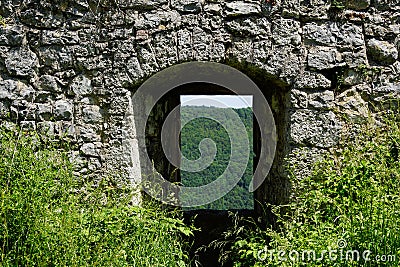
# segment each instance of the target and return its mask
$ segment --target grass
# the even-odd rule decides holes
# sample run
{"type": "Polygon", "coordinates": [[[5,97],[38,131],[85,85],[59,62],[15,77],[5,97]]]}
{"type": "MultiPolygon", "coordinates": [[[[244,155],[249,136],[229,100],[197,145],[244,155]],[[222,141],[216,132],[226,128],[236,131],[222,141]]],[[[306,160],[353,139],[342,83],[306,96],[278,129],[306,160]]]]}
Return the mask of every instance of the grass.
{"type": "Polygon", "coordinates": [[[296,198],[291,205],[273,207],[279,221],[279,229],[257,226],[249,227],[239,226],[226,233],[229,246],[225,246],[224,256],[234,258],[235,266],[399,266],[400,260],[400,129],[400,115],[391,111],[388,115],[380,115],[381,125],[364,124],[359,125],[360,131],[359,135],[346,139],[343,145],[315,166],[312,175],[304,180],[293,177],[293,183],[297,185],[296,198]],[[331,258],[326,251],[322,257],[324,249],[332,252],[331,258]],[[316,256],[308,256],[309,251],[315,252],[316,256]],[[358,250],[359,256],[357,261],[357,253],[353,251],[358,250]]]}
{"type": "Polygon", "coordinates": [[[0,15],[0,26],[5,27],[6,27],[6,25],[5,18],[0,15]]]}
{"type": "Polygon", "coordinates": [[[188,245],[185,241],[185,235],[192,235],[192,229],[184,224],[180,212],[168,210],[155,203],[147,202],[140,207],[132,205],[131,200],[135,193],[133,189],[116,187],[109,179],[104,179],[100,185],[95,187],[85,183],[73,176],[72,167],[67,158],[66,153],[62,153],[49,143],[45,144],[39,143],[37,134],[19,133],[0,129],[0,266],[187,266],[189,260],[186,251],[188,245]]]}

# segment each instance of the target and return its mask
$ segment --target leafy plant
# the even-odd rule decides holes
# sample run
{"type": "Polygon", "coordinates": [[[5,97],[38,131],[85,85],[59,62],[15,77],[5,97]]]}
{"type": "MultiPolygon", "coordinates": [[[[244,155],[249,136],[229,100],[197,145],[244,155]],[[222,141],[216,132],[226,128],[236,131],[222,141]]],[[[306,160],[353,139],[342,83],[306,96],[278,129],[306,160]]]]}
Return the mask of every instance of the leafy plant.
{"type": "Polygon", "coordinates": [[[347,8],[346,7],[343,1],[339,0],[333,0],[331,4],[331,7],[342,10],[343,9],[347,8]]]}
{"type": "Polygon", "coordinates": [[[371,77],[376,77],[380,75],[382,70],[381,69],[374,66],[372,67],[368,66],[364,64],[359,64],[356,69],[359,74],[361,75],[362,79],[366,80],[371,77]]]}
{"type": "Polygon", "coordinates": [[[295,193],[296,197],[292,204],[284,206],[274,206],[273,209],[279,221],[279,230],[266,226],[244,227],[231,230],[230,247],[225,249],[235,260],[235,266],[398,266],[400,254],[400,198],[399,194],[400,186],[400,115],[395,112],[388,112],[389,115],[381,115],[382,121],[379,127],[371,124],[359,125],[362,130],[358,136],[349,138],[334,154],[329,155],[316,165],[311,176],[305,179],[297,179],[293,177],[298,189],[295,193]],[[328,255],[321,256],[324,250],[336,250],[338,257],[332,260],[328,255]],[[303,251],[316,253],[316,259],[308,258],[301,258],[303,251]],[[359,252],[360,260],[355,260],[347,254],[355,251],[359,252]],[[295,257],[297,252],[300,256],[291,260],[289,256],[291,251],[295,257]],[[362,253],[369,254],[366,261],[362,253]],[[281,253],[286,253],[283,257],[281,253]]]}
{"type": "Polygon", "coordinates": [[[0,15],[0,25],[4,27],[6,26],[6,23],[4,18],[0,15]]]}
{"type": "Polygon", "coordinates": [[[345,81],[344,72],[345,72],[344,69],[339,69],[336,73],[337,80],[336,81],[336,89],[337,91],[341,91],[345,81]]]}
{"type": "Polygon", "coordinates": [[[179,211],[168,210],[156,203],[148,201],[139,207],[132,204],[132,199],[137,192],[129,188],[117,187],[111,179],[104,178],[96,188],[89,183],[83,182],[72,174],[72,167],[66,155],[67,151],[62,153],[49,143],[45,146],[40,143],[37,135],[21,132],[19,134],[1,129],[0,134],[0,266],[9,266],[185,266],[190,262],[185,249],[189,246],[185,241],[185,236],[192,234],[192,228],[185,225],[179,211]]]}

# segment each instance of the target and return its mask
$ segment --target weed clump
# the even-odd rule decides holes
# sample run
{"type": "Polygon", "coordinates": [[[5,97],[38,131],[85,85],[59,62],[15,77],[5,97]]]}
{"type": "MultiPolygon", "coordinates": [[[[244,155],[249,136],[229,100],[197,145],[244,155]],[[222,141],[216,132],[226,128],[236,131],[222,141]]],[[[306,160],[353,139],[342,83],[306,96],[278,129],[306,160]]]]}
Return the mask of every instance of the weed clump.
{"type": "Polygon", "coordinates": [[[72,166],[65,152],[61,153],[54,147],[42,146],[37,135],[21,132],[17,134],[13,131],[0,129],[0,266],[12,266],[185,266],[189,261],[186,252],[187,245],[183,237],[191,234],[191,229],[185,225],[179,213],[163,208],[158,204],[147,202],[139,207],[131,204],[132,197],[135,192],[130,188],[115,187],[107,178],[97,186],[84,183],[72,175],[72,166]]]}
{"type": "Polygon", "coordinates": [[[350,137],[332,154],[326,155],[325,159],[316,164],[311,175],[304,179],[292,179],[298,189],[294,200],[290,205],[272,207],[278,219],[279,225],[278,229],[265,226],[244,227],[239,225],[227,233],[229,246],[225,246],[224,257],[234,258],[235,266],[399,266],[400,258],[400,160],[399,156],[400,142],[400,115],[396,112],[389,112],[380,116],[380,126],[368,124],[360,125],[360,135],[350,137]]]}

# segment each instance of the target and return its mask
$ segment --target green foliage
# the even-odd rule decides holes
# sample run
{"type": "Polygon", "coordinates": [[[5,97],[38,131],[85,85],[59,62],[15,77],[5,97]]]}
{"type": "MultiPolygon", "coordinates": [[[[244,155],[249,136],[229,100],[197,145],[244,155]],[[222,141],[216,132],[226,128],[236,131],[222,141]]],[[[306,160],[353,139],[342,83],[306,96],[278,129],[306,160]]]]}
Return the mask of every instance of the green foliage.
{"type": "Polygon", "coordinates": [[[336,9],[340,9],[341,10],[346,8],[346,7],[343,1],[339,0],[333,0],[331,4],[331,7],[336,9]]]}
{"type": "Polygon", "coordinates": [[[4,18],[0,15],[0,25],[4,27],[6,26],[6,23],[4,18]]]}
{"type": "Polygon", "coordinates": [[[105,179],[96,187],[85,184],[72,175],[72,168],[65,154],[54,148],[40,146],[37,135],[17,134],[0,129],[0,266],[186,266],[189,261],[184,249],[188,247],[183,237],[193,234],[191,229],[184,224],[180,213],[163,208],[154,203],[147,203],[142,206],[135,206],[131,203],[136,193],[133,189],[116,187],[110,179],[105,179]]]}
{"type": "Polygon", "coordinates": [[[230,234],[231,247],[226,249],[230,256],[235,258],[235,266],[399,266],[400,250],[400,158],[399,154],[400,144],[400,115],[392,113],[383,119],[385,123],[378,127],[368,124],[359,126],[362,130],[359,135],[348,140],[345,145],[316,165],[311,176],[305,179],[294,179],[298,189],[295,193],[296,197],[294,202],[290,205],[273,207],[280,224],[279,230],[270,228],[251,227],[236,227],[230,234]],[[316,253],[316,258],[321,258],[322,250],[337,250],[338,258],[331,260],[326,253],[321,261],[309,259],[291,260],[288,256],[289,251],[296,251],[300,253],[311,250],[316,253]],[[357,250],[360,254],[360,261],[354,261],[345,258],[348,250],[357,250]],[[286,251],[286,260],[279,260],[278,251],[286,251]],[[371,251],[370,256],[365,260],[361,254],[366,251],[371,251]],[[260,260],[258,256],[259,250],[267,252],[262,254],[266,260],[260,260]],[[379,261],[379,257],[386,256],[386,262],[379,261]],[[344,251],[344,256],[340,256],[340,250],[344,251]]]}
{"type": "MultiPolygon", "coordinates": [[[[199,172],[191,172],[181,171],[181,181],[186,186],[199,186],[207,184],[218,178],[224,172],[228,165],[230,159],[231,149],[230,139],[224,127],[217,122],[213,120],[205,118],[198,118],[191,121],[185,125],[181,132],[181,147],[183,155],[190,160],[194,160],[200,157],[199,145],[201,140],[205,138],[210,138],[215,142],[217,149],[217,154],[212,164],[204,170],[199,172]]],[[[212,209],[216,210],[237,209],[253,209],[253,196],[248,190],[248,186],[252,178],[253,162],[253,114],[251,108],[243,108],[239,109],[234,109],[237,113],[245,126],[248,135],[250,154],[248,164],[244,174],[238,184],[225,196],[207,205],[199,207],[197,209],[212,209]]],[[[181,117],[183,118],[198,114],[206,114],[213,118],[228,124],[233,122],[229,119],[225,119],[228,117],[226,109],[222,108],[198,106],[183,106],[181,109],[181,117]]],[[[235,171],[239,171],[240,168],[233,163],[231,168],[235,171]]],[[[241,154],[245,154],[244,150],[241,154]]]]}
{"type": "Polygon", "coordinates": [[[339,69],[336,73],[337,80],[336,81],[336,90],[338,91],[342,90],[342,89],[344,82],[345,78],[344,75],[344,71],[345,73],[344,69],[339,69]]]}
{"type": "Polygon", "coordinates": [[[373,67],[365,65],[366,64],[361,64],[357,66],[356,70],[359,74],[363,80],[375,80],[373,79],[381,75],[381,71],[383,70],[374,66],[373,67]]]}

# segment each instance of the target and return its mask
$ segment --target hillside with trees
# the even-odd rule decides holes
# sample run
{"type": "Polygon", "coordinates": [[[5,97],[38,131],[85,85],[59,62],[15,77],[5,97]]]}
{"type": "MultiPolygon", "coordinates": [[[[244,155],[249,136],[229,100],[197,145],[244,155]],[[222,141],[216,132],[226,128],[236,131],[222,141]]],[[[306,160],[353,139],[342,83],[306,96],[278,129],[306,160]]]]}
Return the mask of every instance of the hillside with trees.
{"type": "MultiPolygon", "coordinates": [[[[221,122],[232,125],[234,123],[232,118],[228,114],[230,108],[223,108],[200,106],[181,106],[181,118],[183,122],[185,119],[196,117],[198,113],[204,115],[204,117],[194,119],[188,122],[183,128],[181,132],[181,147],[183,155],[189,160],[196,160],[201,156],[199,148],[200,143],[204,138],[209,138],[215,142],[217,152],[213,161],[206,169],[196,172],[181,171],[181,181],[184,186],[198,186],[205,185],[216,179],[224,172],[228,165],[231,155],[231,145],[228,133],[221,122]]],[[[253,164],[253,116],[251,108],[241,108],[239,109],[233,109],[238,115],[245,127],[248,135],[250,153],[247,167],[239,183],[225,196],[209,204],[194,208],[197,209],[211,209],[215,210],[236,209],[253,209],[253,194],[248,191],[249,184],[252,178],[253,164]]],[[[233,172],[239,172],[241,168],[236,168],[232,166],[233,172]]],[[[205,149],[212,149],[206,147],[205,149]]],[[[206,152],[203,154],[210,154],[206,152]]]]}

